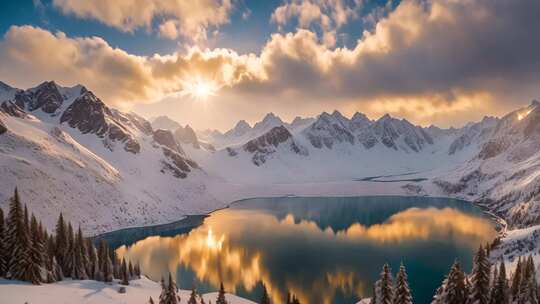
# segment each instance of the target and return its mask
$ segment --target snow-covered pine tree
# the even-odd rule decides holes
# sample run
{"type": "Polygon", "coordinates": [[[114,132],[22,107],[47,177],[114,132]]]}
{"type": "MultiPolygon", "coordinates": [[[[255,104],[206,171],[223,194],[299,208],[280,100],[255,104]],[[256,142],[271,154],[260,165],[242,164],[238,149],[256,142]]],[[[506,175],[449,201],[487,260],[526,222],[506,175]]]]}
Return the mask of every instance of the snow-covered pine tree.
{"type": "Polygon", "coordinates": [[[382,271],[380,275],[380,278],[376,284],[376,300],[377,300],[376,304],[391,304],[393,300],[394,296],[393,295],[394,293],[392,279],[392,275],[388,264],[384,264],[382,271]]]}
{"type": "Polygon", "coordinates": [[[408,280],[405,267],[402,262],[396,278],[394,293],[394,297],[393,304],[412,304],[412,297],[410,289],[408,284],[408,280]]]}
{"type": "Polygon", "coordinates": [[[370,304],[377,304],[377,293],[378,287],[377,289],[378,281],[376,281],[373,285],[372,292],[372,296],[370,302],[370,304]]]}
{"type": "Polygon", "coordinates": [[[79,227],[78,231],[75,235],[74,244],[73,243],[74,248],[73,252],[74,256],[74,267],[72,270],[72,278],[84,280],[89,278],[86,271],[86,265],[88,262],[88,257],[87,259],[85,244],[81,229],[79,227]]]}
{"type": "Polygon", "coordinates": [[[30,231],[30,221],[28,209],[26,204],[24,204],[24,224],[27,231],[30,231]]]}
{"type": "Polygon", "coordinates": [[[98,260],[98,264],[99,272],[96,280],[105,281],[105,270],[106,264],[105,266],[108,257],[107,248],[106,242],[102,240],[99,244],[98,251],[97,250],[98,260]]]}
{"type": "Polygon", "coordinates": [[[150,296],[148,303],[149,304],[155,304],[153,298],[150,296]]]}
{"type": "Polygon", "coordinates": [[[522,262],[521,257],[519,257],[516,266],[514,273],[512,277],[511,292],[512,302],[517,302],[520,292],[520,288],[522,276],[522,262]]]}
{"type": "Polygon", "coordinates": [[[65,261],[64,259],[68,248],[68,244],[67,227],[63,217],[63,213],[60,213],[56,226],[55,245],[55,250],[54,255],[58,264],[62,267],[63,276],[69,275],[64,270],[65,261]]]}
{"type": "Polygon", "coordinates": [[[194,287],[192,287],[191,293],[187,304],[198,304],[197,301],[197,295],[196,288],[194,287]]]}
{"type": "Polygon", "coordinates": [[[262,294],[260,302],[260,304],[269,304],[271,303],[270,298],[267,291],[265,284],[263,282],[262,287],[262,294]]]}
{"type": "Polygon", "coordinates": [[[133,266],[131,261],[129,261],[128,266],[128,275],[130,279],[133,279],[135,277],[134,270],[133,266]]]}
{"type": "Polygon", "coordinates": [[[43,255],[44,249],[43,245],[40,239],[39,229],[37,221],[34,215],[32,215],[30,225],[30,236],[29,259],[29,263],[27,263],[26,276],[28,280],[34,284],[38,285],[45,281],[46,271],[44,267],[43,255]]]}
{"type": "Polygon", "coordinates": [[[113,277],[117,279],[121,279],[121,262],[116,253],[114,250],[109,250],[110,259],[112,263],[113,277]]]}
{"type": "Polygon", "coordinates": [[[87,251],[88,263],[86,268],[87,274],[89,278],[94,280],[98,280],[99,274],[99,263],[98,258],[97,251],[93,243],[90,239],[86,239],[85,242],[86,242],[86,246],[85,247],[87,251]]]}
{"type": "Polygon", "coordinates": [[[167,296],[168,302],[165,304],[176,304],[180,302],[180,299],[177,294],[178,290],[177,286],[175,282],[172,277],[172,274],[169,272],[168,284],[167,289],[167,296]]]}
{"type": "Polygon", "coordinates": [[[218,294],[217,301],[216,299],[216,304],[227,304],[228,302],[226,301],[224,287],[222,281],[220,284],[220,288],[218,294]]]}
{"type": "Polygon", "coordinates": [[[442,286],[438,289],[437,294],[434,298],[433,304],[462,304],[467,302],[467,293],[465,281],[465,276],[461,269],[459,262],[455,261],[451,268],[449,273],[443,282],[442,286]]]}
{"type": "Polygon", "coordinates": [[[474,258],[473,269],[471,275],[471,289],[469,297],[470,303],[475,304],[488,304],[489,300],[490,267],[489,262],[487,258],[486,253],[482,246],[480,246],[474,258]]]}
{"type": "Polygon", "coordinates": [[[23,280],[27,280],[26,273],[27,265],[29,262],[29,239],[28,232],[24,223],[24,215],[17,188],[15,190],[14,197],[12,198],[8,215],[7,224],[7,242],[6,242],[8,250],[8,271],[6,277],[13,279],[23,280]]]}
{"type": "Polygon", "coordinates": [[[136,266],[135,264],[134,270],[136,277],[140,279],[141,277],[141,273],[140,264],[137,260],[136,266]]]}
{"type": "Polygon", "coordinates": [[[520,283],[519,292],[517,303],[530,304],[538,304],[538,287],[536,281],[536,276],[534,262],[531,255],[527,258],[523,258],[521,266],[522,275],[520,283]]]}
{"type": "Polygon", "coordinates": [[[64,263],[63,267],[64,271],[64,275],[73,279],[77,279],[76,275],[75,275],[77,263],[76,257],[75,238],[72,226],[70,222],[68,222],[67,227],[67,249],[64,255],[64,263]]]}
{"type": "Polygon", "coordinates": [[[168,303],[167,296],[168,298],[167,290],[164,279],[165,278],[161,277],[160,284],[161,288],[161,292],[159,298],[159,304],[166,304],[168,303]]]}
{"type": "Polygon", "coordinates": [[[121,284],[124,285],[129,285],[129,279],[128,270],[127,268],[125,259],[123,257],[121,264],[121,284]]]}
{"type": "Polygon", "coordinates": [[[491,290],[490,300],[490,304],[505,304],[509,303],[509,290],[508,281],[506,277],[506,271],[504,261],[502,260],[499,267],[497,276],[494,281],[493,286],[491,290]]]}
{"type": "Polygon", "coordinates": [[[5,277],[7,270],[8,259],[7,246],[6,241],[7,243],[6,229],[5,227],[4,214],[1,208],[0,209],[0,277],[5,277]]]}

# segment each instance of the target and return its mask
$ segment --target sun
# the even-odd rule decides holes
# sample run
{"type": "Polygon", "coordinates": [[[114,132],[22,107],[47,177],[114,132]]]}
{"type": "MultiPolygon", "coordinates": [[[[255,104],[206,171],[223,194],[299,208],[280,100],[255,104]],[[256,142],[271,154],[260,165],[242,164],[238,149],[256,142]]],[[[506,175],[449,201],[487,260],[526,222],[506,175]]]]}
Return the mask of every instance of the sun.
{"type": "Polygon", "coordinates": [[[183,85],[182,95],[186,95],[196,100],[207,100],[211,96],[215,96],[218,89],[214,82],[201,79],[193,79],[195,80],[185,81],[183,85]]]}

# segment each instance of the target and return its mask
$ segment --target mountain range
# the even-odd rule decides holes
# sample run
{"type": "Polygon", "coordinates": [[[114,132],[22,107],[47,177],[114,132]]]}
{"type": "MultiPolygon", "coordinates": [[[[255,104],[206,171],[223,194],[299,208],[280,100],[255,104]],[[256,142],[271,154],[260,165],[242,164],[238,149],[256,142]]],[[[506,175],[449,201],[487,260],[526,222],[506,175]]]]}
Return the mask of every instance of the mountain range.
{"type": "Polygon", "coordinates": [[[228,205],[233,197],[262,195],[305,194],[315,193],[344,194],[338,190],[346,187],[348,192],[361,193],[383,182],[395,192],[412,195],[434,195],[456,197],[478,202],[507,221],[512,229],[538,224],[540,212],[539,196],[540,192],[540,103],[535,101],[500,118],[488,117],[460,128],[421,127],[406,120],[385,115],[375,121],[358,112],[349,118],[336,111],[309,118],[295,118],[289,124],[271,112],[253,126],[241,120],[230,130],[223,133],[214,130],[198,131],[164,116],[149,121],[134,113],[125,113],[109,106],[91,91],[82,86],[62,87],[51,80],[32,88],[19,89],[0,82],[0,206],[5,208],[14,188],[18,187],[29,206],[45,220],[45,225],[52,227],[57,214],[62,211],[86,230],[100,232],[122,227],[171,221],[188,214],[203,213],[228,205]]]}

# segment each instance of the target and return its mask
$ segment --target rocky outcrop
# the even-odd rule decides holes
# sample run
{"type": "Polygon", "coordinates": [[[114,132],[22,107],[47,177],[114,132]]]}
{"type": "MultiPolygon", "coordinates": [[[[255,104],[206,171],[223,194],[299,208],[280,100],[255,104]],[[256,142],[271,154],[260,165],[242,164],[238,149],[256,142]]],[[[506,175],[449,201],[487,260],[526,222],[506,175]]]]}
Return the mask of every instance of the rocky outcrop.
{"type": "Polygon", "coordinates": [[[399,120],[391,117],[390,115],[386,114],[373,124],[373,131],[376,137],[379,138],[380,142],[389,148],[396,150],[403,149],[407,151],[409,149],[415,152],[419,152],[421,150],[428,144],[433,144],[433,140],[427,132],[421,128],[413,125],[405,119],[399,120]],[[401,140],[404,143],[402,144],[397,140],[401,140]]]}
{"type": "Polygon", "coordinates": [[[140,153],[140,144],[136,141],[134,137],[120,121],[118,121],[112,111],[98,98],[90,91],[87,91],[82,95],[74,100],[72,104],[65,110],[60,119],[60,123],[67,123],[70,127],[78,129],[82,134],[92,133],[102,138],[109,139],[104,141],[106,147],[113,150],[112,144],[109,140],[113,142],[120,142],[124,143],[124,150],[133,153],[140,153]]]}
{"type": "Polygon", "coordinates": [[[2,112],[6,114],[14,117],[23,118],[27,116],[27,113],[21,108],[16,104],[11,101],[7,100],[9,101],[5,101],[0,104],[0,112],[2,112]]]}
{"type": "Polygon", "coordinates": [[[38,87],[25,91],[18,92],[15,97],[16,104],[22,108],[26,108],[30,111],[34,111],[40,108],[43,112],[51,114],[55,112],[62,104],[64,100],[58,88],[58,87],[54,81],[49,81],[41,84],[38,87]]]}
{"type": "Polygon", "coordinates": [[[350,144],[354,144],[354,136],[349,129],[348,123],[344,117],[338,112],[336,111],[331,115],[325,112],[321,114],[317,120],[303,132],[313,146],[320,149],[324,147],[331,149],[336,144],[346,142],[350,144]]]}
{"type": "Polygon", "coordinates": [[[4,124],[2,120],[0,120],[0,135],[5,134],[3,133],[7,132],[7,128],[5,124],[4,124]]]}
{"type": "Polygon", "coordinates": [[[180,178],[186,178],[188,173],[192,171],[192,169],[198,169],[199,167],[197,163],[182,155],[177,152],[172,150],[167,147],[163,147],[163,153],[166,158],[163,162],[163,167],[161,171],[163,172],[168,171],[172,172],[173,176],[180,178]]]}
{"type": "Polygon", "coordinates": [[[171,131],[162,129],[159,129],[154,131],[153,136],[154,141],[159,144],[164,146],[175,152],[182,154],[184,154],[184,152],[181,147],[176,141],[171,131]]]}
{"type": "MultiPolygon", "coordinates": [[[[252,160],[255,165],[259,166],[266,162],[269,155],[275,153],[279,146],[284,146],[286,151],[290,151],[299,155],[307,155],[307,150],[295,142],[290,132],[283,126],[275,127],[266,133],[259,137],[250,141],[243,146],[243,150],[249,153],[253,154],[252,160]]],[[[230,152],[228,154],[232,156],[230,152]]]]}
{"type": "Polygon", "coordinates": [[[200,148],[200,144],[196,134],[194,130],[188,125],[184,128],[180,126],[174,133],[174,136],[176,140],[182,143],[187,144],[191,144],[194,148],[198,149],[200,148]]]}

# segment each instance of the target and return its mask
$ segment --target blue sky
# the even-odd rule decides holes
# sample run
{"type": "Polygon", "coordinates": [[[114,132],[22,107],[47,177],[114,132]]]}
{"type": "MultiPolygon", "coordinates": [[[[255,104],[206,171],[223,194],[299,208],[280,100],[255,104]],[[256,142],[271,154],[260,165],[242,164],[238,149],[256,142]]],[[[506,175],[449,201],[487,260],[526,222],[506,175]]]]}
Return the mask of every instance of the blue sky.
{"type": "MultiPolygon", "coordinates": [[[[132,32],[123,32],[90,18],[81,19],[71,14],[63,14],[58,8],[53,5],[52,0],[25,0],[21,1],[3,1],[0,13],[0,32],[4,33],[13,25],[34,25],[48,30],[52,32],[61,31],[72,37],[100,36],[111,45],[125,50],[132,54],[143,55],[151,55],[155,53],[165,54],[170,53],[180,48],[188,42],[181,39],[172,40],[160,37],[155,30],[155,25],[163,19],[157,18],[153,21],[154,30],[139,28],[132,32]]],[[[280,0],[243,0],[234,2],[234,7],[231,13],[229,22],[219,27],[219,34],[216,38],[206,42],[204,46],[234,49],[240,53],[253,52],[258,53],[273,32],[277,32],[277,25],[271,21],[271,16],[275,9],[284,2],[280,0]],[[246,12],[250,16],[246,19],[242,17],[246,12]]],[[[371,13],[373,9],[387,5],[387,0],[378,0],[374,1],[366,1],[359,13],[359,17],[352,20],[340,29],[339,33],[347,37],[338,41],[336,46],[347,46],[352,47],[365,29],[370,29],[372,25],[362,22],[362,16],[371,13]]],[[[299,24],[292,19],[280,32],[292,32],[299,24]]],[[[392,7],[398,4],[397,0],[392,3],[392,7]]],[[[314,30],[321,32],[318,28],[314,27],[314,30]]]]}

